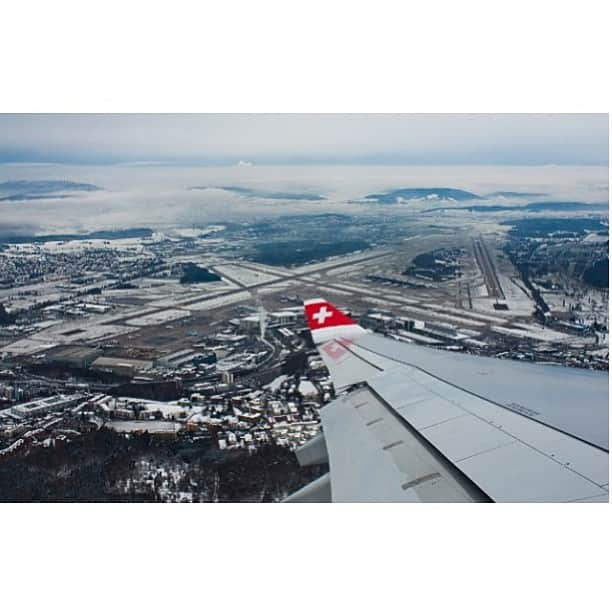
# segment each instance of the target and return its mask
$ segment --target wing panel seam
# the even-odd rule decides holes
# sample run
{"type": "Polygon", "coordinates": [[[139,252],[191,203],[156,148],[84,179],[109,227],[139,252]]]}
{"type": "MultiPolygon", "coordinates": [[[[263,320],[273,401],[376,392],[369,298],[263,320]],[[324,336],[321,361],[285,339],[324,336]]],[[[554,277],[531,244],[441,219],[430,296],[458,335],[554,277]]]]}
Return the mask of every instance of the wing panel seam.
{"type": "MultiPolygon", "coordinates": [[[[502,404],[446,380],[430,372],[419,366],[391,357],[382,354],[363,346],[357,345],[362,349],[395,362],[399,364],[413,368],[420,371],[437,380],[487,402],[497,406],[512,414],[518,414],[502,404]]],[[[562,434],[609,454],[608,450],[594,443],[534,418],[525,414],[519,414],[523,417],[562,434]]],[[[372,364],[355,353],[350,348],[345,346],[347,350],[370,365],[372,364]]],[[[485,422],[490,423],[478,415],[474,414],[462,407],[462,409],[485,422]]],[[[516,437],[516,439],[530,447],[532,446],[516,437]]],[[[534,448],[546,457],[550,456],[534,448]]],[[[557,463],[566,467],[565,464],[557,461],[557,463]]],[[[577,472],[581,477],[588,478],[577,472]]],[[[502,429],[506,433],[511,436],[507,431],[502,429]]],[[[437,395],[435,392],[431,392],[437,395]]]]}
{"type": "MultiPolygon", "coordinates": [[[[570,471],[599,488],[605,491],[603,486],[565,463],[560,461],[508,431],[505,428],[496,426],[480,415],[474,413],[462,406],[462,410],[490,426],[494,427],[520,443],[560,466],[570,471]]],[[[360,346],[360,348],[407,366],[412,367],[439,381],[449,385],[484,401],[488,402],[514,414],[516,414],[504,406],[496,402],[447,381],[440,377],[435,375],[420,367],[395,359],[380,354],[365,347],[360,346]]],[[[604,452],[609,453],[605,449],[581,439],[568,433],[525,415],[520,415],[532,421],[587,444],[604,452]]],[[[354,355],[369,364],[367,360],[353,352],[350,348],[345,346],[346,349],[354,355]]],[[[387,406],[390,405],[368,385],[387,406]]],[[[448,401],[437,393],[429,391],[445,401],[448,401]]],[[[396,414],[395,408],[390,407],[393,411],[396,414]]],[[[454,464],[450,459],[446,458],[449,461],[454,464]]],[[[403,419],[406,424],[406,419],[403,419]]]]}

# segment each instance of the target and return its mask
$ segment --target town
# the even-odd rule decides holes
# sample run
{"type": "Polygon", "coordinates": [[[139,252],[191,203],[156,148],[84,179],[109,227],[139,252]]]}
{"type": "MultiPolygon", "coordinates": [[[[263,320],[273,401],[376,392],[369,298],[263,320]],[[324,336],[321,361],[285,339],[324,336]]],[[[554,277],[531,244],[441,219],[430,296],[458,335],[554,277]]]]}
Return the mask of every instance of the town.
{"type": "MultiPolygon", "coordinates": [[[[341,215],[308,216],[293,241],[273,239],[277,235],[296,234],[295,217],[254,224],[219,224],[154,232],[140,228],[113,233],[5,242],[0,253],[0,462],[63,447],[101,431],[126,439],[154,438],[157,444],[196,446],[223,457],[252,456],[277,448],[297,479],[301,468],[291,464],[290,453],[319,432],[319,409],[336,396],[331,379],[310,338],[302,307],[303,299],[325,296],[371,330],[401,341],[449,351],[593,369],[608,370],[608,289],[599,280],[584,282],[607,256],[607,225],[589,219],[588,227],[542,235],[515,223],[512,230],[483,232],[480,225],[429,231],[410,218],[390,226],[384,216],[370,221],[341,215]],[[345,241],[347,252],[295,260],[295,248],[309,232],[343,234],[349,227],[352,238],[345,241]]],[[[182,473],[180,461],[171,471],[145,453],[136,461],[138,476],[129,476],[131,490],[164,501],[203,499],[192,486],[183,491],[163,483],[163,478],[182,473]]],[[[207,499],[217,499],[216,485],[207,499]]]]}

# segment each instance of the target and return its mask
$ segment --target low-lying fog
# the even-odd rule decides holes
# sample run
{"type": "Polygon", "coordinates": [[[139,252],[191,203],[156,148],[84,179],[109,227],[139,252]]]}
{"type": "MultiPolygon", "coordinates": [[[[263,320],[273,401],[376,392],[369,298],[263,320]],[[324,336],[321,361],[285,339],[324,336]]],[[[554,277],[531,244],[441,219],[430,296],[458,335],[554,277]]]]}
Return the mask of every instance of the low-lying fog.
{"type": "Polygon", "coordinates": [[[394,205],[356,202],[370,194],[403,188],[450,188],[464,190],[485,198],[484,203],[522,204],[538,200],[596,202],[608,202],[608,169],[604,166],[330,166],[260,166],[242,163],[230,166],[116,165],[94,166],[90,165],[74,166],[55,164],[26,165],[8,164],[0,165],[0,235],[75,232],[136,227],[158,228],[234,220],[246,220],[282,214],[336,212],[374,214],[383,206],[388,210],[391,205],[399,214],[410,206],[409,202],[394,205]],[[42,192],[14,181],[66,181],[96,185],[100,190],[82,191],[60,186],[42,192]],[[498,195],[494,192],[514,192],[498,195]]]}

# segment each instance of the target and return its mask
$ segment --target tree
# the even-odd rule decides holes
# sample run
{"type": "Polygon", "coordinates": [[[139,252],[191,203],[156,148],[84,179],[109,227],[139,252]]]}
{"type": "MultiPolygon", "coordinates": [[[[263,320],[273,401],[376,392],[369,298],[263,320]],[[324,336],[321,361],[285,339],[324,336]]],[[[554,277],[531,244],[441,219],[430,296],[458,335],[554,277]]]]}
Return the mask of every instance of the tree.
{"type": "Polygon", "coordinates": [[[9,325],[13,323],[16,319],[16,315],[7,312],[3,304],[0,303],[0,325],[9,325]]]}

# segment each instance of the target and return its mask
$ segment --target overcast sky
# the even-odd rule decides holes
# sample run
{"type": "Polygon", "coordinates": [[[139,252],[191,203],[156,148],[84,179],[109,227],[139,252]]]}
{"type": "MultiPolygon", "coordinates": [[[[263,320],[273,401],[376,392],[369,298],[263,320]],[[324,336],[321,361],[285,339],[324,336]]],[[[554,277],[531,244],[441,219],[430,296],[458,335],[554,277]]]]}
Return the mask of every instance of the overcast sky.
{"type": "Polygon", "coordinates": [[[48,162],[82,164],[153,162],[233,164],[242,160],[258,164],[269,163],[483,164],[559,164],[608,165],[608,118],[605,114],[563,115],[300,115],[210,115],[0,115],[0,163],[48,162]]]}

